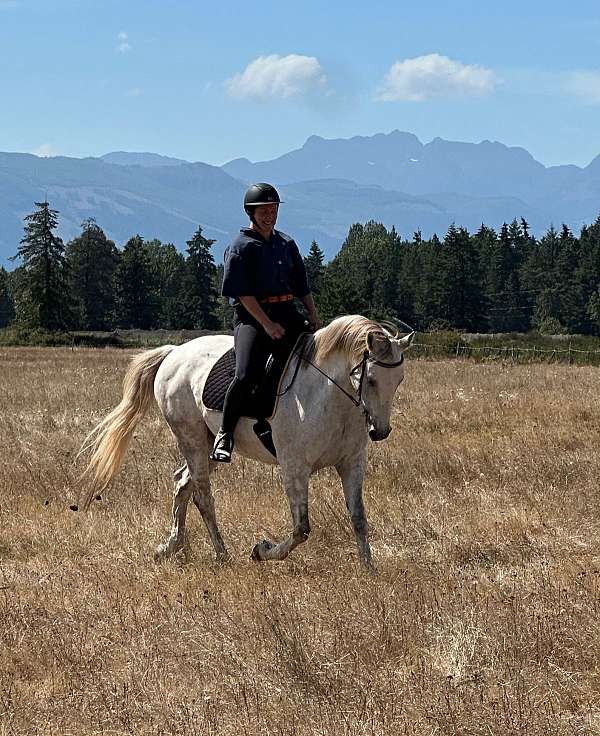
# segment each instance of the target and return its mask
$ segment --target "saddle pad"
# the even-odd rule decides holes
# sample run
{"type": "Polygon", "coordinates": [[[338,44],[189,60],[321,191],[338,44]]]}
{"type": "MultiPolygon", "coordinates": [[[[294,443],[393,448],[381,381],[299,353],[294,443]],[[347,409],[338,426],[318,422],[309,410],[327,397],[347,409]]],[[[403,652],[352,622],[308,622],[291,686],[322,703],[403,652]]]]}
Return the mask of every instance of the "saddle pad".
{"type": "MultiPolygon", "coordinates": [[[[274,365],[266,372],[263,384],[258,391],[248,398],[248,404],[244,408],[242,416],[257,418],[271,418],[276,410],[283,376],[291,359],[306,336],[305,332],[298,339],[292,351],[284,364],[274,365]]],[[[231,348],[219,358],[211,370],[205,384],[202,395],[202,402],[205,408],[222,412],[226,392],[235,375],[235,350],[231,348]]]]}
{"type": "Polygon", "coordinates": [[[204,387],[202,397],[202,402],[205,407],[212,410],[222,411],[226,392],[235,375],[235,352],[233,347],[220,357],[211,370],[204,387]]]}

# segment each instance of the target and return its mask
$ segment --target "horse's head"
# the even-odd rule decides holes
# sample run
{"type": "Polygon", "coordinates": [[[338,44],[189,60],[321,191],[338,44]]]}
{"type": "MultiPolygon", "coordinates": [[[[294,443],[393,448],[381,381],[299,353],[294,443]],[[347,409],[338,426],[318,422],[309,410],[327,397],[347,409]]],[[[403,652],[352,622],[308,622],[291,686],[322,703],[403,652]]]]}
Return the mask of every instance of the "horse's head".
{"type": "Polygon", "coordinates": [[[393,398],[404,377],[404,352],[410,345],[414,336],[414,332],[402,338],[395,337],[385,329],[370,332],[367,337],[367,347],[361,365],[353,373],[351,379],[360,396],[362,406],[367,416],[368,433],[371,440],[378,441],[385,439],[391,432],[390,420],[393,398]]]}

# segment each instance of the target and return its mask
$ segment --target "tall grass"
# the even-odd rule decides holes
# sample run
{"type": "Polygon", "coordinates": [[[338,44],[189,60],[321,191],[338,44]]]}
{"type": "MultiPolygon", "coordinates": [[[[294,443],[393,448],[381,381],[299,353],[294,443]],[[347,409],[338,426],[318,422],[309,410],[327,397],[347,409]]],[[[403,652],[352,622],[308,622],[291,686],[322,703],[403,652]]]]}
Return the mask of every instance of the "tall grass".
{"type": "Polygon", "coordinates": [[[594,734],[600,733],[600,538],[598,374],[595,368],[558,365],[515,365],[461,361],[411,361],[394,412],[394,431],[387,442],[371,445],[365,497],[378,576],[363,574],[336,474],[320,471],[311,484],[312,535],[285,563],[256,565],[248,559],[252,544],[266,534],[283,536],[290,523],[278,472],[241,458],[214,477],[217,512],[234,560],[230,566],[217,566],[199,515],[190,508],[187,547],[170,563],[155,565],[151,551],[169,532],[172,473],[180,460],[165,422],[154,412],[140,426],[120,476],[87,515],[73,509],[81,493],[75,456],[82,438],[117,402],[130,351],[51,348],[0,349],[0,659],[0,734],[271,735],[493,734],[497,735],[594,734]]]}

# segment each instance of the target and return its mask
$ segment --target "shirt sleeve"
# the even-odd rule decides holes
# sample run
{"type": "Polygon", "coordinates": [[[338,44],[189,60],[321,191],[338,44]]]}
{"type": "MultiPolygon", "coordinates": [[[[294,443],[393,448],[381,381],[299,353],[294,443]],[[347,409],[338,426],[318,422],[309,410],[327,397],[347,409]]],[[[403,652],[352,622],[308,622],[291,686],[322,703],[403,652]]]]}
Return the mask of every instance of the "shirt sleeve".
{"type": "Polygon", "coordinates": [[[225,255],[224,274],[222,289],[222,295],[236,299],[240,296],[251,296],[255,294],[255,290],[254,277],[251,258],[251,252],[247,245],[241,248],[236,246],[228,249],[225,255]]]}
{"type": "Polygon", "coordinates": [[[295,242],[291,241],[289,245],[291,249],[293,265],[290,280],[293,295],[298,298],[302,298],[306,296],[310,293],[310,289],[308,285],[306,271],[303,259],[295,242]]]}

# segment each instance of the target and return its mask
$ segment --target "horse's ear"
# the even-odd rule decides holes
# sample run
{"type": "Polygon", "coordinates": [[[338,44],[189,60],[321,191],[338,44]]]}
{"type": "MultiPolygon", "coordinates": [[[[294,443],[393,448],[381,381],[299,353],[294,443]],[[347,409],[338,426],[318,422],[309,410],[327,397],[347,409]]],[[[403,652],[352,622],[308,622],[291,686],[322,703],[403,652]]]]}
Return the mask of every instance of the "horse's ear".
{"type": "Polygon", "coordinates": [[[390,349],[390,340],[386,335],[375,332],[370,332],[367,337],[367,345],[370,352],[376,355],[385,355],[390,349]]]}
{"type": "Polygon", "coordinates": [[[415,332],[414,331],[406,336],[398,340],[399,345],[402,351],[403,351],[409,348],[415,336],[415,332]]]}

